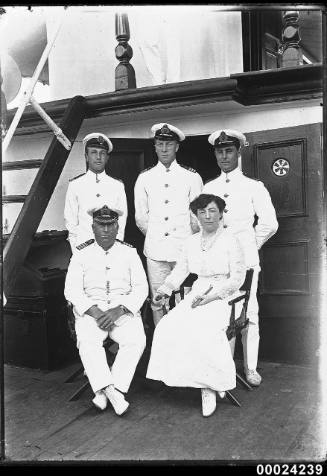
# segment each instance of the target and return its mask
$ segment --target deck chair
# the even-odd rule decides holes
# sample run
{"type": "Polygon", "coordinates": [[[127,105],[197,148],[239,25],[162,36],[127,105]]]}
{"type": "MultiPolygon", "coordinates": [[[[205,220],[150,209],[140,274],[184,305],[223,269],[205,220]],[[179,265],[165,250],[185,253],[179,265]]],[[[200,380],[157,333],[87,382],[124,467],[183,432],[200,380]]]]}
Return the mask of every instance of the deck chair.
{"type": "MultiPolygon", "coordinates": [[[[227,303],[231,306],[231,311],[229,325],[226,331],[226,334],[229,341],[233,338],[241,334],[241,331],[248,325],[249,321],[247,317],[247,310],[254,270],[251,268],[247,270],[245,279],[243,284],[240,289],[241,294],[227,303]],[[236,318],[236,304],[243,301],[243,304],[238,318],[236,318]]],[[[253,390],[252,388],[240,374],[236,371],[236,380],[242,384],[247,390],[253,390]]],[[[232,395],[228,397],[233,401],[233,403],[238,406],[241,406],[240,402],[232,395]]]]}
{"type": "MultiPolygon", "coordinates": [[[[63,382],[66,383],[71,383],[75,381],[81,374],[84,374],[86,378],[86,380],[82,385],[69,399],[69,401],[75,401],[79,399],[79,398],[90,385],[88,380],[84,372],[84,368],[82,364],[80,367],[63,382]]],[[[75,321],[75,317],[73,311],[73,305],[69,302],[67,302],[67,321],[68,329],[70,336],[74,341],[76,343],[75,321]]],[[[108,361],[112,360],[115,355],[115,351],[117,344],[108,337],[104,340],[103,346],[106,351],[108,361]]]]}
{"type": "MultiPolygon", "coordinates": [[[[197,274],[190,273],[180,286],[181,287],[177,290],[172,292],[172,294],[169,300],[169,308],[172,309],[179,301],[184,299],[186,293],[191,289],[194,282],[197,278],[197,274]]],[[[169,311],[166,307],[164,310],[164,314],[165,314],[169,311]]]]}
{"type": "MultiPolygon", "coordinates": [[[[248,299],[246,292],[243,294],[232,300],[228,302],[232,307],[229,327],[226,332],[227,333],[228,331],[231,337],[227,336],[229,341],[233,336],[233,331],[236,326],[240,327],[240,322],[238,319],[236,325],[235,316],[235,308],[236,303],[247,297],[246,303],[243,304],[242,311],[242,316],[246,316],[247,303],[248,299]]],[[[179,289],[173,292],[171,296],[169,302],[169,306],[171,310],[174,307],[176,302],[176,297],[181,297],[179,298],[184,299],[185,292],[185,288],[192,286],[193,283],[197,277],[195,274],[190,274],[181,285],[179,289]]],[[[226,396],[230,402],[239,407],[242,405],[230,391],[226,391],[226,396]]],[[[253,390],[242,377],[237,374],[236,373],[236,378],[241,381],[249,390],[253,390]]],[[[252,280],[253,270],[249,275],[249,289],[251,288],[251,284],[252,280]]],[[[163,313],[165,316],[168,312],[168,310],[164,304],[163,309],[163,313]]],[[[246,279],[240,290],[244,292],[245,281],[248,286],[248,281],[246,279]]],[[[247,325],[248,319],[244,326],[247,325]]],[[[240,330],[243,328],[241,326],[240,330]]]]}

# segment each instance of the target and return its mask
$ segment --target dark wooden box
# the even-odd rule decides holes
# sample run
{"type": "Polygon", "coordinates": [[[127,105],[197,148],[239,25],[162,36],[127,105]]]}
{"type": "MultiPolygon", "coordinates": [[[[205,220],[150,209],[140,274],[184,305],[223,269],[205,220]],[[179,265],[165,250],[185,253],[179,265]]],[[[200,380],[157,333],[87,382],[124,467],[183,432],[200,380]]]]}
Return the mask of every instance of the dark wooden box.
{"type": "Polygon", "coordinates": [[[4,352],[5,362],[16,365],[48,370],[52,370],[60,367],[76,358],[77,354],[76,347],[69,334],[67,323],[67,308],[64,296],[64,283],[71,253],[69,244],[66,240],[67,233],[58,231],[37,233],[23,266],[18,275],[11,293],[4,308],[4,352]]]}

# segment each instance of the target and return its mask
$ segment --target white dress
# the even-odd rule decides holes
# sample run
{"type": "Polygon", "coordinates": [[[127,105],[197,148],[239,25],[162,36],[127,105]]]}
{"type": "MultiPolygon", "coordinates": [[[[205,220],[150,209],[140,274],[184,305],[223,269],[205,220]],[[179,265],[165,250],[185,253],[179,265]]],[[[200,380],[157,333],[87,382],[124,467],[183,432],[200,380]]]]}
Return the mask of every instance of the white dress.
{"type": "Polygon", "coordinates": [[[170,295],[172,291],[177,289],[190,272],[198,275],[198,279],[194,282],[192,290],[179,304],[160,320],[154,332],[151,353],[147,371],[147,378],[161,381],[170,386],[208,388],[219,391],[230,390],[236,386],[235,367],[226,333],[229,322],[231,307],[228,303],[232,296],[236,295],[245,278],[245,266],[243,254],[237,238],[229,232],[223,229],[218,231],[214,241],[209,249],[203,251],[201,247],[202,232],[194,234],[187,239],[182,253],[174,269],[165,282],[158,290],[170,295]],[[214,295],[221,298],[191,309],[191,304],[194,297],[206,291],[210,285],[214,288],[207,296],[214,295]]]}

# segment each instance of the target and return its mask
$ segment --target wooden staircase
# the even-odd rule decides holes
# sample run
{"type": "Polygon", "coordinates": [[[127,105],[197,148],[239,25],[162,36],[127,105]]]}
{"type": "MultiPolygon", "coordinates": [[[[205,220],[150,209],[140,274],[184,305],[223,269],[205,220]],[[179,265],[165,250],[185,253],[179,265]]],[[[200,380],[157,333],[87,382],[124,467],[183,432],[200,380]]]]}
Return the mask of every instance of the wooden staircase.
{"type": "MultiPolygon", "coordinates": [[[[3,251],[3,290],[6,296],[8,296],[14,284],[17,273],[24,261],[31,246],[34,237],[65,164],[71,150],[66,149],[54,136],[43,160],[28,160],[3,163],[3,170],[9,170],[39,168],[38,172],[27,195],[5,195],[3,198],[3,203],[24,203],[20,212],[3,251]]],[[[61,122],[60,128],[73,145],[86,114],[86,105],[85,98],[81,96],[76,96],[70,100],[61,122]]]]}

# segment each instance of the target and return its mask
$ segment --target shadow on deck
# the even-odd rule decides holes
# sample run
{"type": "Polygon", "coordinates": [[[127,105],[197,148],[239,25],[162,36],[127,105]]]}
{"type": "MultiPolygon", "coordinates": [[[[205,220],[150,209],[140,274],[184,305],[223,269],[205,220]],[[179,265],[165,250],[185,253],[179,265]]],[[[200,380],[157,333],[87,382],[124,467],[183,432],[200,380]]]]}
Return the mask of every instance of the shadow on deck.
{"type": "Polygon", "coordinates": [[[241,408],[233,406],[227,399],[221,400],[217,397],[217,410],[210,418],[203,418],[201,414],[201,402],[200,389],[170,388],[159,383],[147,380],[138,372],[128,393],[129,411],[122,417],[117,417],[109,405],[105,412],[98,412],[91,403],[92,393],[89,387],[77,402],[69,402],[69,398],[84,380],[84,376],[72,383],[62,383],[77,367],[77,363],[60,370],[49,372],[5,365],[5,424],[6,462],[39,461],[68,461],[147,462],[151,463],[193,461],[220,464],[236,464],[247,461],[249,465],[262,462],[320,461],[325,458],[326,448],[322,433],[323,410],[321,406],[321,386],[316,372],[307,367],[261,362],[259,370],[263,377],[262,385],[251,392],[239,387],[232,392],[243,403],[241,408]]]}

